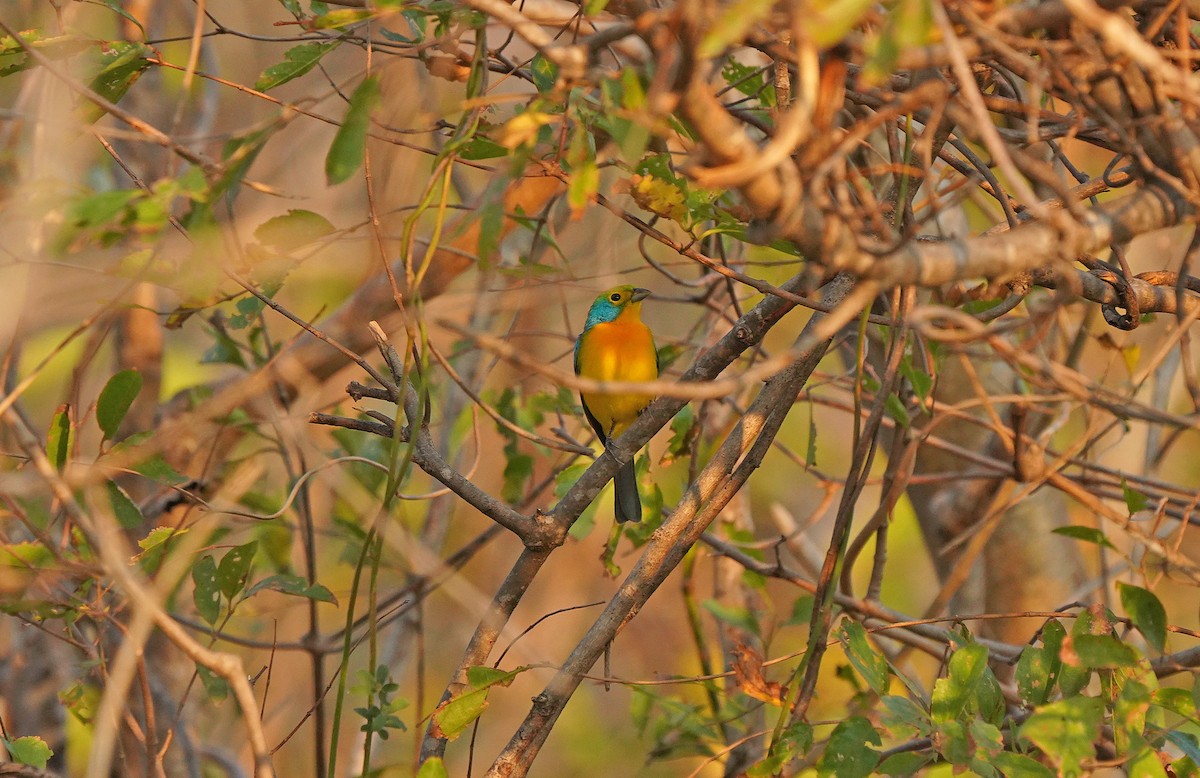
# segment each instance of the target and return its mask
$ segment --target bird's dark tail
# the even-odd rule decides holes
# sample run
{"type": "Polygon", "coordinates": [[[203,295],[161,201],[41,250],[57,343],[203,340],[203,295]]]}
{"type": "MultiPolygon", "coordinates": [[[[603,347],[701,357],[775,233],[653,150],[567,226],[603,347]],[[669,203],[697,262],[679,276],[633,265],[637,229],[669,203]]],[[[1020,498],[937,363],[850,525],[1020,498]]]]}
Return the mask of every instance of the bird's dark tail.
{"type": "Polygon", "coordinates": [[[642,510],[634,461],[630,461],[621,467],[614,479],[614,502],[616,519],[619,523],[640,521],[642,516],[642,510]]]}

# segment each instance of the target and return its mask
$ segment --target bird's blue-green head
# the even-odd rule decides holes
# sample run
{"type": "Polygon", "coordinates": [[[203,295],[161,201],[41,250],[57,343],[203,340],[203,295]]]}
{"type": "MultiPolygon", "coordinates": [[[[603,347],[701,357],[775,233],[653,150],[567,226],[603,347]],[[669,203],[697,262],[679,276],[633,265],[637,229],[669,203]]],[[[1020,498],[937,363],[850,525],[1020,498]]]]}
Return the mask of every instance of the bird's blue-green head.
{"type": "Polygon", "coordinates": [[[625,310],[631,308],[634,313],[638,313],[642,301],[651,295],[650,290],[629,285],[622,285],[611,288],[599,295],[590,307],[585,326],[585,330],[599,323],[613,322],[625,310]]]}

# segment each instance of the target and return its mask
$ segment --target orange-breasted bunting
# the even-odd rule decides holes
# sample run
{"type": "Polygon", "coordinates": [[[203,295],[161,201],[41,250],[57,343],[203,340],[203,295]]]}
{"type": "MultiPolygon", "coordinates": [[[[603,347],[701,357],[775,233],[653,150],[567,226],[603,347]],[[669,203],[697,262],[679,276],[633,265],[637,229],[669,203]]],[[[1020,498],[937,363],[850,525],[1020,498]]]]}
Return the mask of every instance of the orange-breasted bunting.
{"type": "MultiPolygon", "coordinates": [[[[659,377],[658,355],[651,330],[641,321],[641,302],[651,294],[650,290],[622,284],[608,290],[598,296],[590,307],[584,329],[575,343],[574,366],[577,375],[601,381],[652,381],[659,377]]],[[[630,393],[603,394],[580,392],[585,415],[601,441],[606,444],[626,430],[653,398],[649,395],[630,393]]],[[[634,462],[630,460],[620,468],[614,479],[614,502],[617,522],[640,522],[642,511],[634,462]]]]}

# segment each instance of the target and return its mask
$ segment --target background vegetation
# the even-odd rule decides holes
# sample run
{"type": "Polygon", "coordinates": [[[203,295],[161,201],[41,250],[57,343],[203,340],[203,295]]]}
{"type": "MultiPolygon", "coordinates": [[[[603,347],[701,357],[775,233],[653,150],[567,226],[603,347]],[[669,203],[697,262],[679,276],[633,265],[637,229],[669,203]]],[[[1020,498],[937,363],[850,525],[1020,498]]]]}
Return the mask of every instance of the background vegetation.
{"type": "Polygon", "coordinates": [[[524,0],[13,1],[0,8],[0,360],[0,736],[16,775],[160,776],[949,774],[1186,776],[1200,772],[1197,516],[1200,384],[1192,335],[1200,283],[1193,275],[1200,187],[1199,7],[1187,0],[994,2],[524,0]],[[601,453],[580,415],[569,353],[592,297],[617,282],[652,288],[645,310],[666,367],[654,403],[622,439],[601,453]],[[642,475],[644,521],[614,528],[605,483],[633,455],[642,475]]]}

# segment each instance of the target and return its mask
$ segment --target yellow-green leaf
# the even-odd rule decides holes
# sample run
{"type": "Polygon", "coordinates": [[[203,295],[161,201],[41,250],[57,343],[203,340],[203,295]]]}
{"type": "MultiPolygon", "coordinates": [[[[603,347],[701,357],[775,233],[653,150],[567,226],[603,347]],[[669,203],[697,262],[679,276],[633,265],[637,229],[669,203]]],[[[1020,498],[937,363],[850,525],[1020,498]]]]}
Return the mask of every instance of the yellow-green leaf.
{"type": "Polygon", "coordinates": [[[723,52],[726,48],[743,40],[752,28],[770,13],[774,5],[774,0],[738,0],[726,8],[720,17],[711,27],[699,45],[697,53],[700,57],[711,58],[723,52]]]}
{"type": "Polygon", "coordinates": [[[74,443],[74,426],[71,419],[70,406],[64,403],[58,409],[52,419],[48,433],[46,451],[48,459],[58,471],[64,470],[70,458],[74,443]]]}

